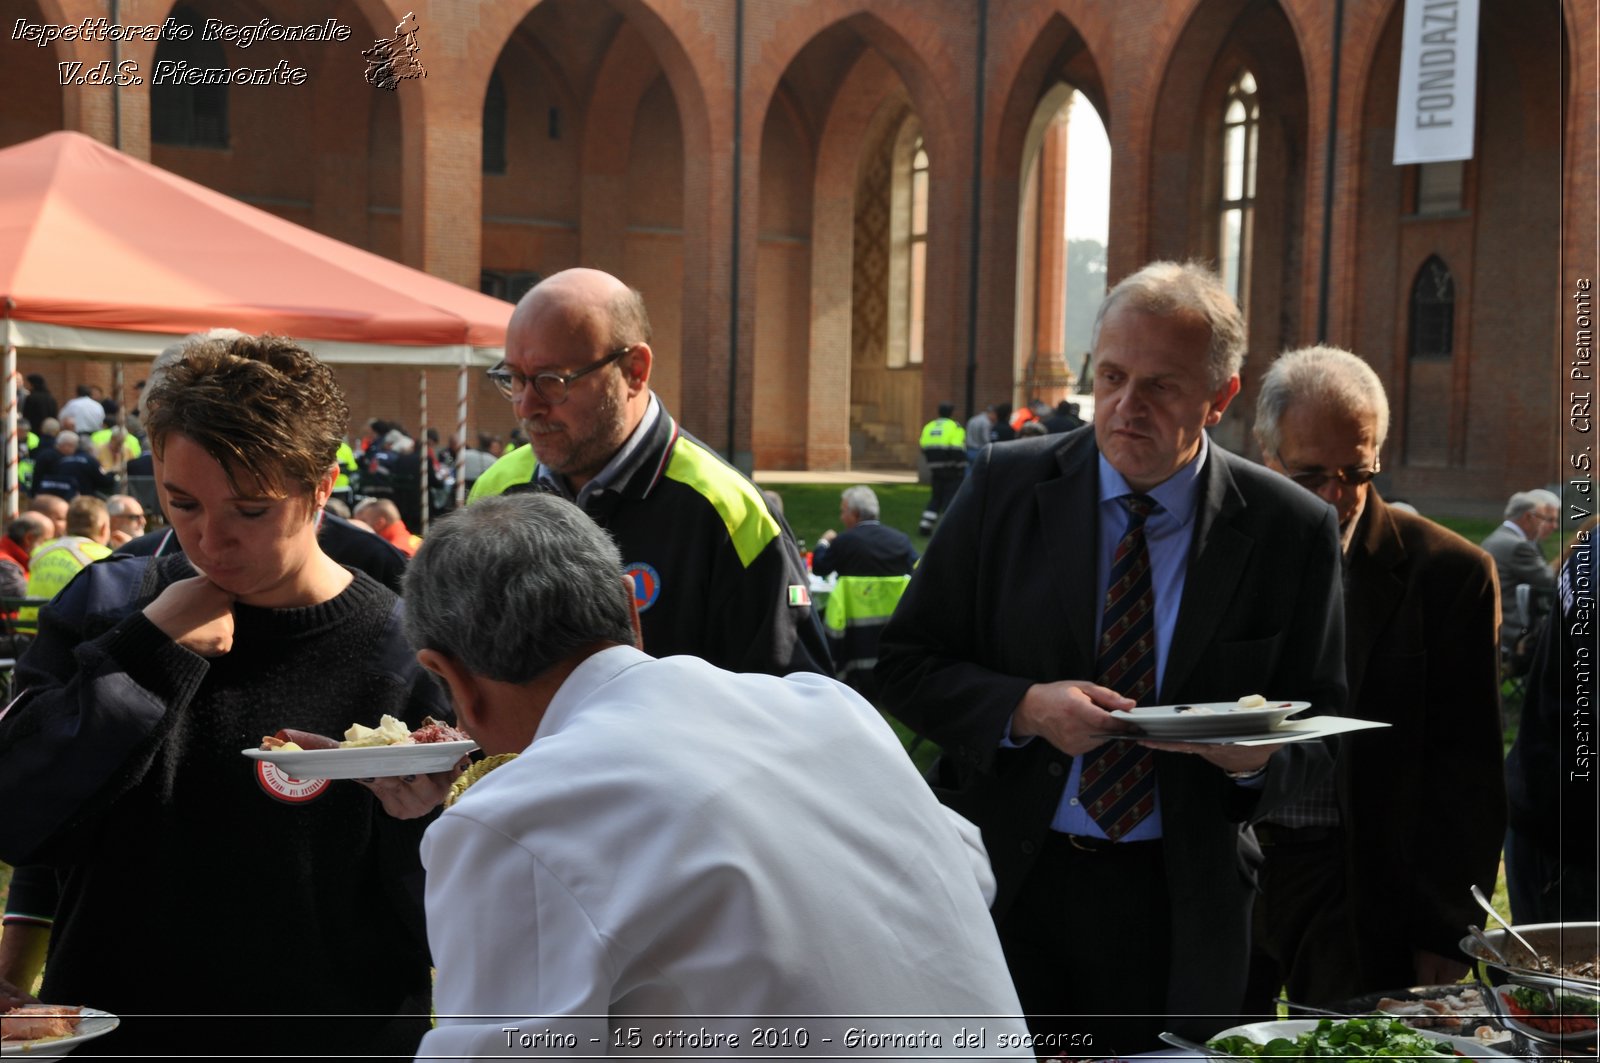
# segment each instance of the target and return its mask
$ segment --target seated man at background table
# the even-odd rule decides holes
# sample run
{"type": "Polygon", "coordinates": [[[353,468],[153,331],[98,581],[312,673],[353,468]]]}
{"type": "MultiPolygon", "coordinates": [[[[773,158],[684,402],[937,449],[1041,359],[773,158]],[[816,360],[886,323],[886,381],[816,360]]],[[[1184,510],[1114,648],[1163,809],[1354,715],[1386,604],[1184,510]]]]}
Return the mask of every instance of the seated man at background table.
{"type": "Polygon", "coordinates": [[[825,577],[833,573],[843,576],[877,576],[910,575],[920,556],[907,534],[879,522],[880,506],[876,495],[869,487],[858,485],[843,490],[841,498],[840,519],[846,530],[841,533],[831,529],[824,532],[813,554],[812,569],[814,574],[825,577]]]}
{"type": "Polygon", "coordinates": [[[390,499],[368,498],[357,504],[353,517],[354,521],[369,528],[381,538],[409,557],[415,553],[422,540],[409,529],[403,519],[397,506],[390,499]]]}
{"type": "Polygon", "coordinates": [[[1261,383],[1254,430],[1266,464],[1334,506],[1344,546],[1346,671],[1350,687],[1350,714],[1393,726],[1347,735],[1334,775],[1254,826],[1265,857],[1255,908],[1251,978],[1244,1011],[1257,1017],[1271,1016],[1281,987],[1294,1002],[1329,1008],[1376,990],[1455,982],[1469,969],[1457,946],[1466,924],[1481,918],[1469,890],[1474,883],[1493,891],[1506,819],[1500,718],[1494,563],[1484,551],[1430,520],[1392,509],[1373,486],[1389,422],[1389,403],[1375,371],[1356,355],[1323,345],[1285,354],[1272,365],[1261,383]]]}
{"type": "Polygon", "coordinates": [[[54,524],[42,514],[35,512],[19,513],[7,526],[4,538],[0,540],[0,595],[7,597],[22,597],[26,595],[32,553],[40,545],[54,536],[54,524]]]}
{"type": "Polygon", "coordinates": [[[131,495],[117,494],[106,500],[111,531],[109,545],[116,549],[146,533],[147,517],[141,502],[131,495]]]}
{"type": "Polygon", "coordinates": [[[1555,594],[1555,574],[1544,555],[1543,540],[1559,527],[1560,498],[1546,489],[1535,489],[1512,494],[1505,508],[1503,521],[1480,544],[1495,560],[1500,588],[1501,643],[1509,657],[1512,672],[1518,675],[1526,673],[1534,636],[1548,613],[1555,594]],[[1517,607],[1517,587],[1525,584],[1529,589],[1526,615],[1517,607]]]}
{"type": "Polygon", "coordinates": [[[638,649],[638,617],[614,541],[571,503],[546,494],[524,493],[485,500],[440,521],[412,561],[405,583],[406,625],[420,662],[444,680],[463,725],[497,767],[468,781],[423,840],[429,938],[436,969],[437,1027],[425,1038],[418,1058],[534,1054],[522,1033],[553,1054],[741,1055],[850,1053],[849,1028],[879,1039],[856,1047],[899,1057],[1033,1055],[985,901],[994,883],[974,827],[938,804],[876,710],[843,686],[816,674],[734,674],[687,655],[657,660],[638,649]],[[983,1053],[956,1040],[962,1027],[987,1029],[983,1053]],[[766,1027],[789,1029],[787,1042],[765,1046],[756,1039],[766,1027]],[[684,1033],[741,1040],[713,1045],[672,1040],[684,1033]]]}

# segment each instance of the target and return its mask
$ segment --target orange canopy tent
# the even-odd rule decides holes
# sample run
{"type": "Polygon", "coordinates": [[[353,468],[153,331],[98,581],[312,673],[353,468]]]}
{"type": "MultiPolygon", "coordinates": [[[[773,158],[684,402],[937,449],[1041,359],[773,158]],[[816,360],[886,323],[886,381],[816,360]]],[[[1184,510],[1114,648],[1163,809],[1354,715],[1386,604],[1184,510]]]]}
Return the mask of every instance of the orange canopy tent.
{"type": "Polygon", "coordinates": [[[0,151],[0,296],[5,300],[5,342],[22,350],[95,355],[154,355],[178,336],[219,325],[256,333],[271,331],[309,342],[326,361],[456,365],[463,356],[486,365],[498,360],[511,305],[306,229],[137,159],[76,132],[58,132],[0,151]]]}
{"type": "MultiPolygon", "coordinates": [[[[0,340],[6,348],[5,420],[14,441],[16,352],[119,359],[152,357],[187,333],[220,326],[292,336],[328,362],[453,367],[461,369],[460,420],[465,421],[465,371],[470,364],[491,365],[501,357],[511,305],[326,237],[110,148],[77,132],[58,132],[0,151],[0,340]]],[[[14,482],[14,449],[7,464],[7,484],[14,482]]]]}

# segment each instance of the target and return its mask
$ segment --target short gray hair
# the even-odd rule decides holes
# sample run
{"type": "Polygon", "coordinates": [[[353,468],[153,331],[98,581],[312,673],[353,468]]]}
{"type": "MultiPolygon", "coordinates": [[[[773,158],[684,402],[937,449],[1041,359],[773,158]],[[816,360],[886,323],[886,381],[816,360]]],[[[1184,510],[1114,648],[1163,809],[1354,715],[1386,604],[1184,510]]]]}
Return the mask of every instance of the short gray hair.
{"type": "Polygon", "coordinates": [[[1367,362],[1350,352],[1333,346],[1318,345],[1285,353],[1276,360],[1262,379],[1257,405],[1254,430],[1264,452],[1277,456],[1282,445],[1281,419],[1292,405],[1304,403],[1357,417],[1371,417],[1374,423],[1376,447],[1381,450],[1386,439],[1390,418],[1389,404],[1381,381],[1367,362]]]}
{"type": "Polygon", "coordinates": [[[526,683],[583,648],[601,641],[629,645],[634,642],[630,596],[624,583],[620,553],[610,537],[575,505],[550,494],[525,492],[486,499],[437,522],[409,564],[404,582],[407,636],[416,648],[434,650],[461,663],[471,673],[507,683],[526,683]]]}
{"type": "Polygon", "coordinates": [[[881,512],[879,501],[871,488],[863,485],[857,485],[845,489],[841,496],[843,506],[862,520],[878,520],[881,512]]]}
{"type": "Polygon", "coordinates": [[[1205,357],[1209,384],[1216,389],[1241,371],[1246,347],[1246,326],[1239,307],[1214,271],[1197,262],[1154,261],[1123,279],[1108,292],[1100,306],[1094,322],[1091,346],[1097,343],[1101,325],[1112,308],[1125,301],[1131,309],[1163,317],[1189,311],[1202,317],[1210,330],[1210,343],[1205,357]]]}
{"type": "Polygon", "coordinates": [[[144,508],[137,498],[124,494],[113,494],[107,500],[108,516],[117,517],[126,514],[132,507],[137,506],[142,514],[144,508]]]}
{"type": "Polygon", "coordinates": [[[1512,495],[1505,508],[1504,519],[1513,520],[1537,508],[1548,506],[1559,509],[1562,500],[1556,495],[1547,489],[1533,489],[1512,495]]]}

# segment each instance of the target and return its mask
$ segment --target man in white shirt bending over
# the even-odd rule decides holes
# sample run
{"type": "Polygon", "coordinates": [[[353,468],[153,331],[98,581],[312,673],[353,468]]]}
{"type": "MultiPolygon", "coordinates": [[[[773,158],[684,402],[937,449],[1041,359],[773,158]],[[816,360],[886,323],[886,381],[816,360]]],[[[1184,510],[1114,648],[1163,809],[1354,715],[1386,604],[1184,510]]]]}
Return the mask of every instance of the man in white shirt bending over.
{"type": "Polygon", "coordinates": [[[738,1056],[894,1054],[897,1058],[1033,1055],[987,906],[994,885],[976,828],[939,805],[874,708],[840,683],[808,672],[781,677],[726,672],[692,656],[655,659],[636,648],[637,616],[615,544],[580,509],[553,495],[522,493],[484,500],[438,523],[411,563],[405,585],[408,632],[423,664],[444,679],[463,726],[488,755],[517,755],[469,781],[425,835],[428,930],[436,971],[436,1024],[418,1058],[545,1054],[738,1056]]]}

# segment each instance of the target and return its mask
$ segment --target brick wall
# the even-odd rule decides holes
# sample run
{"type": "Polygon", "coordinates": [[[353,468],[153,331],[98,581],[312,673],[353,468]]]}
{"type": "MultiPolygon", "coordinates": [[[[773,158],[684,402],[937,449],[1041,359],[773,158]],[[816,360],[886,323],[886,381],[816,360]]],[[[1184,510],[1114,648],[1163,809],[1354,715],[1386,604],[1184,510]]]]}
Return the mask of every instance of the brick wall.
{"type": "MultiPolygon", "coordinates": [[[[331,235],[469,285],[483,268],[549,273],[580,263],[616,271],[645,292],[657,330],[656,389],[690,429],[721,448],[730,441],[728,382],[736,378],[731,441],[737,457],[762,465],[845,467],[865,414],[855,392],[889,394],[920,422],[942,398],[966,399],[970,353],[979,405],[1015,387],[1020,197],[1028,131],[1043,98],[1064,81],[1082,90],[1106,120],[1112,145],[1111,281],[1156,255],[1215,257],[1215,97],[1241,62],[1263,86],[1263,121],[1249,314],[1252,360],[1227,432],[1242,442],[1256,378],[1277,349],[1317,339],[1329,94],[1333,90],[1332,5],[1320,0],[990,0],[982,98],[978,98],[977,5],[969,0],[747,0],[743,45],[741,174],[734,188],[735,30],[726,0],[193,0],[196,13],[232,23],[342,20],[355,30],[349,45],[263,44],[227,51],[228,62],[267,66],[281,57],[313,73],[302,89],[233,90],[227,150],[151,145],[147,87],[121,90],[124,150],[331,235]],[[921,119],[933,164],[926,367],[885,390],[860,375],[871,300],[856,294],[857,182],[883,138],[867,134],[889,101],[921,119]],[[359,51],[415,9],[428,77],[386,94],[363,83],[359,51]],[[508,172],[482,175],[480,127],[489,70],[499,69],[508,97],[508,172]],[[973,201],[974,153],[984,182],[973,201]]],[[[1595,124],[1588,86],[1600,40],[1577,0],[1484,5],[1477,159],[1468,166],[1468,207],[1459,218],[1411,218],[1407,173],[1390,165],[1400,0],[1347,0],[1340,57],[1326,338],[1355,349],[1376,366],[1395,402],[1394,486],[1426,504],[1493,505],[1512,489],[1553,479],[1565,295],[1578,276],[1594,277],[1595,124]],[[1423,258],[1446,256],[1458,281],[1458,351],[1447,370],[1412,373],[1403,355],[1408,289],[1423,258]],[[1416,461],[1404,463],[1407,432],[1430,434],[1416,461]],[[1563,30],[1569,97],[1560,108],[1563,30]]],[[[56,62],[105,58],[107,46],[72,42],[42,48],[0,37],[0,146],[66,127],[113,140],[110,89],[55,85],[56,62]]],[[[355,415],[414,420],[410,370],[344,371],[355,415]]],[[[10,16],[66,23],[105,11],[99,0],[16,0],[10,16]]],[[[104,365],[36,361],[63,396],[80,379],[110,378],[104,365]]],[[[123,22],[161,21],[171,0],[123,0],[123,22]]],[[[128,44],[122,56],[149,65],[154,46],[128,44]]],[[[510,428],[503,405],[490,400],[483,417],[510,428]]]]}

